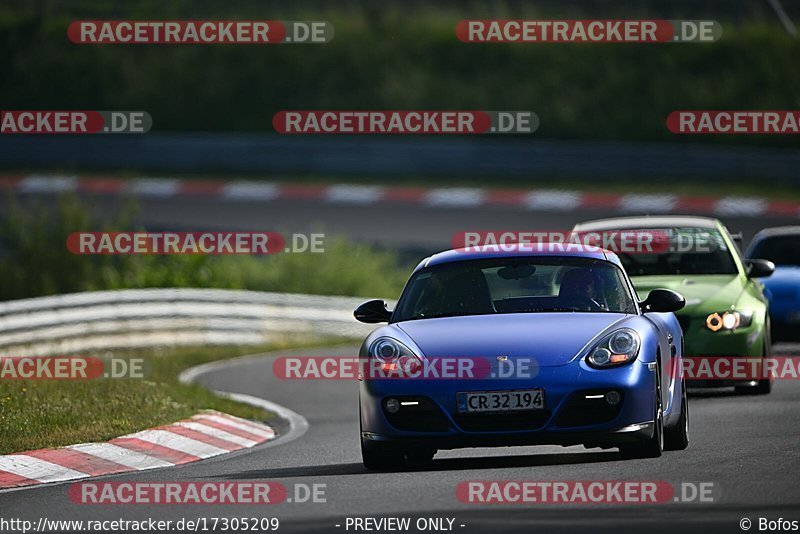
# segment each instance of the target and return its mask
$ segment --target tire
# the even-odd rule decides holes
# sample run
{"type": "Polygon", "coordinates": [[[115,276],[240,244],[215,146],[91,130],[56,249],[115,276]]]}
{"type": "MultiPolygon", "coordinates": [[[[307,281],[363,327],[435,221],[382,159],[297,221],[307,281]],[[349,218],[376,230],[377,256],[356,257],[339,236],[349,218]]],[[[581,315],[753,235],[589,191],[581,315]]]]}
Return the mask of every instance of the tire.
{"type": "Polygon", "coordinates": [[[361,421],[361,404],[359,399],[359,430],[362,458],[362,462],[366,469],[370,470],[389,471],[401,470],[408,465],[418,466],[426,464],[432,460],[438,450],[434,448],[415,448],[404,451],[391,444],[365,440],[362,435],[363,427],[361,421]]]}
{"type": "Polygon", "coordinates": [[[660,363],[659,361],[656,376],[655,406],[654,421],[654,431],[652,437],[642,442],[622,445],[619,448],[621,455],[625,459],[656,458],[662,456],[665,442],[664,435],[662,400],[660,370],[660,363]]]}
{"type": "Polygon", "coordinates": [[[405,457],[401,452],[396,449],[390,448],[386,444],[366,441],[362,438],[361,443],[362,462],[366,469],[384,471],[402,469],[405,465],[405,457]]]}
{"type": "MultiPolygon", "coordinates": [[[[765,395],[771,393],[772,383],[771,379],[758,380],[757,386],[736,386],[735,389],[736,393],[752,395],[765,395]]],[[[762,358],[767,358],[771,351],[771,336],[767,334],[764,344],[764,349],[762,358]]],[[[767,332],[770,331],[768,326],[767,332]]]]}
{"type": "Polygon", "coordinates": [[[681,411],[680,416],[676,424],[672,427],[665,428],[664,439],[664,450],[684,450],[688,447],[689,441],[689,410],[687,390],[685,382],[682,382],[682,392],[681,411]]]}
{"type": "Polygon", "coordinates": [[[409,465],[424,465],[432,461],[433,458],[438,451],[432,448],[422,448],[420,449],[412,449],[405,452],[405,457],[409,465]]]}
{"type": "Polygon", "coordinates": [[[771,393],[772,382],[768,379],[764,380],[759,380],[756,386],[736,386],[735,391],[740,394],[751,395],[765,395],[771,393]]]}
{"type": "Polygon", "coordinates": [[[772,383],[769,379],[759,381],[758,385],[752,388],[753,394],[760,395],[765,395],[771,393],[772,383]]]}
{"type": "Polygon", "coordinates": [[[383,471],[390,470],[395,470],[403,468],[405,464],[405,457],[400,451],[384,443],[365,440],[363,436],[363,426],[361,420],[361,403],[359,398],[359,430],[362,458],[362,462],[366,469],[383,471]]]}

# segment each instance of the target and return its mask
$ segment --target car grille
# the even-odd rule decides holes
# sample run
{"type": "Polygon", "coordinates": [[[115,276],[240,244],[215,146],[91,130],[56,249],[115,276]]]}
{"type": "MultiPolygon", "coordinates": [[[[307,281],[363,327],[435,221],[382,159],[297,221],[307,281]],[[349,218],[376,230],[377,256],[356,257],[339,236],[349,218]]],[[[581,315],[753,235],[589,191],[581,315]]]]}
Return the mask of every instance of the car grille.
{"type": "Polygon", "coordinates": [[[529,430],[535,430],[540,428],[546,424],[550,417],[551,412],[547,410],[531,410],[533,411],[502,413],[478,414],[458,414],[454,416],[454,420],[463,430],[473,432],[495,432],[529,430]]]}

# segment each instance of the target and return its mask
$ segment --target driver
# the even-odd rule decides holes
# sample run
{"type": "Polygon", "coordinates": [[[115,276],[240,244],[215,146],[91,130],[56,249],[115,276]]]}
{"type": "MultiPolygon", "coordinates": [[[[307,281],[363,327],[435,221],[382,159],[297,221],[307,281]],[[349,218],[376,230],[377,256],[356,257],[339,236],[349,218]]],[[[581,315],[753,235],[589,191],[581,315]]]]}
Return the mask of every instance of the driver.
{"type": "Polygon", "coordinates": [[[601,283],[598,275],[588,268],[577,268],[569,271],[565,274],[561,282],[559,293],[559,298],[565,298],[576,297],[584,299],[588,298],[595,302],[601,302],[601,283]]]}
{"type": "Polygon", "coordinates": [[[480,270],[467,270],[457,269],[434,273],[430,278],[425,288],[425,295],[429,305],[419,313],[426,315],[448,314],[453,315],[480,314],[494,313],[488,285],[484,276],[480,270]]]}

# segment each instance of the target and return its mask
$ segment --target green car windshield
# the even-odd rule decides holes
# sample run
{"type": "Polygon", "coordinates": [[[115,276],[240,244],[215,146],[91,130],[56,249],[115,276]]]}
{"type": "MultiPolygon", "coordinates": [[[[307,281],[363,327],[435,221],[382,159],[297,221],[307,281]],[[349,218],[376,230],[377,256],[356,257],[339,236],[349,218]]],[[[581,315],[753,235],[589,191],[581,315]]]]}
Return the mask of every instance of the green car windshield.
{"type": "Polygon", "coordinates": [[[618,254],[629,276],[670,275],[706,275],[737,274],[738,270],[731,251],[719,231],[714,228],[677,227],[673,228],[646,229],[668,237],[668,245],[656,248],[651,252],[621,253],[618,254]]]}

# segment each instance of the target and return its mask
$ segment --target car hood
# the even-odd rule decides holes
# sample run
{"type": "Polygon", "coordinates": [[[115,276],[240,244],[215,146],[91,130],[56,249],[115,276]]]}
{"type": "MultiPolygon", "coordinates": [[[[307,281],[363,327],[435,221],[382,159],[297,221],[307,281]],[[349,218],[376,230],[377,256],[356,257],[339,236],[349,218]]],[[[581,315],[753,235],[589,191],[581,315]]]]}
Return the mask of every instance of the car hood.
{"type": "Polygon", "coordinates": [[[771,276],[761,279],[761,282],[766,286],[790,285],[795,286],[800,285],[800,266],[776,266],[775,270],[771,276]]]}
{"type": "Polygon", "coordinates": [[[400,322],[395,325],[407,334],[426,357],[459,357],[492,358],[505,354],[509,359],[526,358],[534,359],[541,367],[564,365],[574,359],[586,345],[617,323],[631,316],[619,313],[562,313],[549,313],[499,314],[429,319],[400,322]]]}
{"type": "Polygon", "coordinates": [[[763,284],[773,296],[800,298],[800,267],[796,266],[777,266],[773,274],[767,278],[760,279],[763,284]]]}
{"type": "Polygon", "coordinates": [[[681,315],[706,314],[727,309],[738,301],[745,288],[738,275],[694,275],[690,276],[678,275],[666,275],[664,276],[640,276],[631,278],[640,300],[644,300],[650,291],[659,288],[671,289],[683,295],[686,300],[686,307],[677,313],[681,315]]]}

